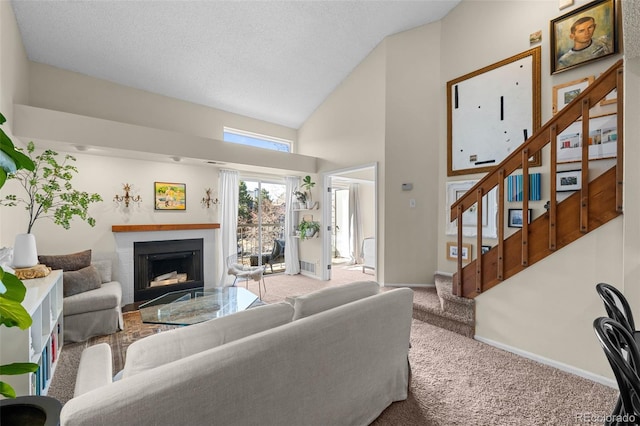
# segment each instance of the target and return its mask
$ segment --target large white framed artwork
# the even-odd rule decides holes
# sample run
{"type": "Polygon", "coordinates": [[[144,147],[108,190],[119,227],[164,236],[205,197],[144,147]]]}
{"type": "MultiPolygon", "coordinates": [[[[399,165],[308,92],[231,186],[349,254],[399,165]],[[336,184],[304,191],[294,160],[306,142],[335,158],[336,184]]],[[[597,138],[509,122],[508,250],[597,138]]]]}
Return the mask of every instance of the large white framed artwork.
{"type": "MultiPolygon", "coordinates": [[[[447,134],[448,164],[447,175],[451,176],[490,171],[514,151],[540,127],[541,121],[541,73],[540,46],[534,48],[478,70],[447,82],[447,134]]],[[[541,156],[539,152],[534,154],[530,160],[530,166],[541,166],[541,156]]]]}
{"type": "MultiPolygon", "coordinates": [[[[482,222],[482,236],[485,238],[497,238],[497,203],[496,190],[495,188],[483,197],[482,222]]],[[[472,180],[468,181],[455,181],[447,183],[447,212],[445,217],[449,217],[452,204],[461,197],[479,181],[477,180],[472,180]]],[[[463,213],[463,236],[477,236],[477,218],[476,207],[472,206],[463,213]]],[[[446,235],[457,235],[457,219],[447,224],[446,235]]]]}

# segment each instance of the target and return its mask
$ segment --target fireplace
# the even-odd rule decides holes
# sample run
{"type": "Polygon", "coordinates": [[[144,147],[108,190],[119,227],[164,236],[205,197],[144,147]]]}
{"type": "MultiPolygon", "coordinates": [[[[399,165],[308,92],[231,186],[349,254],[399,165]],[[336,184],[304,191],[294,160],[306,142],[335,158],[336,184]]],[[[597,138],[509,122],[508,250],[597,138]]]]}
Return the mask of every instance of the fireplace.
{"type": "Polygon", "coordinates": [[[134,242],[133,252],[134,256],[134,302],[149,300],[160,296],[168,292],[193,288],[203,287],[203,238],[198,239],[189,239],[156,241],[134,242]]]}

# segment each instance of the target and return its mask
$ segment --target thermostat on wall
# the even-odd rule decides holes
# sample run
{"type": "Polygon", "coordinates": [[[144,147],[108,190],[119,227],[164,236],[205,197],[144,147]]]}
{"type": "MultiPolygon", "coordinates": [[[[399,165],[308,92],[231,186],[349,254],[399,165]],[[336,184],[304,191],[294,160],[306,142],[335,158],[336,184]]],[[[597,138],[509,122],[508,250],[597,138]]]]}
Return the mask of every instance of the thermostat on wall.
{"type": "Polygon", "coordinates": [[[413,186],[412,183],[403,183],[402,185],[402,189],[403,191],[407,191],[412,190],[413,186]]]}

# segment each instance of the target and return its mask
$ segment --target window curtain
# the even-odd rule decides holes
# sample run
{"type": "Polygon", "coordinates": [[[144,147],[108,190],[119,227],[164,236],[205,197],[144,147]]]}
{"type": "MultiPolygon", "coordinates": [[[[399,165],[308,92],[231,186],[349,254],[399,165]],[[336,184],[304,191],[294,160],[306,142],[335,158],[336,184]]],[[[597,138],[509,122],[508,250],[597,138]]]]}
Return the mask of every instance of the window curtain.
{"type": "Polygon", "coordinates": [[[220,245],[221,261],[218,261],[220,274],[219,285],[221,287],[230,284],[230,277],[227,272],[226,262],[228,257],[232,255],[237,255],[237,227],[239,200],[239,175],[237,171],[227,170],[220,170],[219,183],[221,214],[220,226],[221,232],[220,245]]]}
{"type": "Polygon", "coordinates": [[[298,248],[299,240],[293,236],[297,227],[298,217],[298,213],[293,210],[294,195],[293,194],[294,190],[300,185],[300,178],[295,176],[290,176],[285,178],[286,186],[286,199],[285,230],[284,228],[286,242],[285,245],[285,274],[290,275],[294,275],[300,273],[299,253],[298,248]]]}
{"type": "Polygon", "coordinates": [[[362,259],[362,249],[363,233],[361,215],[361,209],[359,199],[359,183],[353,183],[349,185],[349,234],[350,256],[351,256],[350,263],[352,264],[361,263],[362,259]]]}

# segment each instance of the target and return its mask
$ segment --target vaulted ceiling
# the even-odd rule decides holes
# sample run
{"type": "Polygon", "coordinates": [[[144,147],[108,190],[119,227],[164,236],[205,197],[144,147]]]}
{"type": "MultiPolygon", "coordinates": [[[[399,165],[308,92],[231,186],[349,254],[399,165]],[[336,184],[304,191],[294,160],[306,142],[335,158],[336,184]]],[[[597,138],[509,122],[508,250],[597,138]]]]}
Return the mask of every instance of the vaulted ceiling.
{"type": "Polygon", "coordinates": [[[458,4],[459,0],[387,1],[135,1],[91,0],[69,1],[11,0],[26,52],[30,60],[77,72],[135,88],[295,128],[299,128],[310,115],[345,78],[386,36],[439,20],[458,4]]]}

